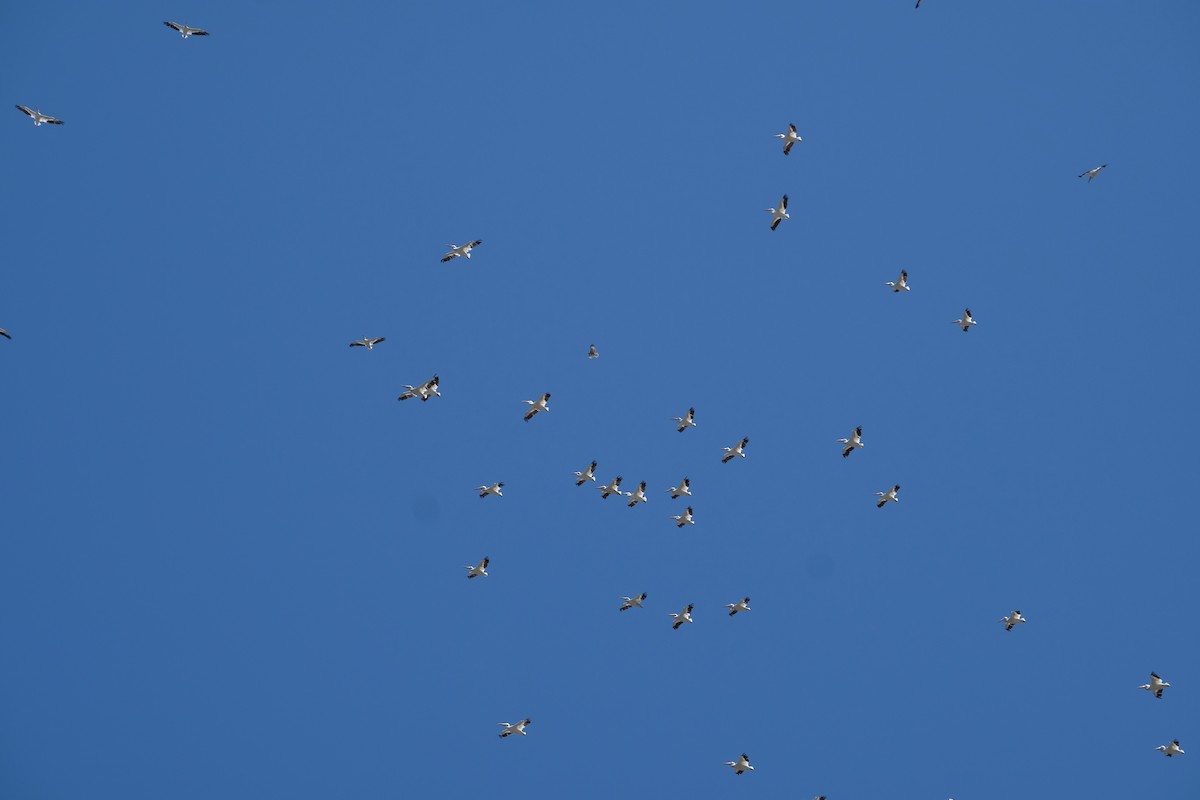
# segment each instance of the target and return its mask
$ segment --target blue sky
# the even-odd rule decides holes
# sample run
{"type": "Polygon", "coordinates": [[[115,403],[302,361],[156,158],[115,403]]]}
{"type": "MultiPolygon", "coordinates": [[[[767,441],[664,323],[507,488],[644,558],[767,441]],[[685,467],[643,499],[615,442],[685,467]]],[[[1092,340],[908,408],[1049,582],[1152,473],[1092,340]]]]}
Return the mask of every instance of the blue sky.
{"type": "Polygon", "coordinates": [[[0,200],[8,232],[0,310],[4,466],[0,530],[0,798],[659,797],[878,797],[989,800],[1025,796],[1196,798],[1197,755],[1166,760],[1152,748],[1173,738],[1200,748],[1200,646],[1196,642],[1196,334],[1178,294],[1191,288],[1197,206],[1187,170],[1198,126],[1195,3],[1059,2],[1037,6],[945,0],[839,3],[398,4],[46,2],[0,7],[2,81],[9,99],[66,120],[40,129],[13,109],[0,131],[7,169],[0,200]],[[573,473],[596,458],[601,479],[647,480],[651,502],[634,509],[573,485],[573,473]],[[689,475],[697,525],[678,532],[666,488],[689,475]],[[397,404],[403,386],[440,374],[443,398],[397,404]],[[471,260],[439,264],[445,242],[484,241],[471,260]],[[521,401],[548,390],[552,411],[525,425],[521,401]],[[843,461],[835,441],[859,424],[867,447],[843,461]],[[792,218],[772,234],[765,211],[786,191],[792,218]],[[1160,701],[1136,689],[1153,669],[1174,685],[1160,701]],[[528,716],[529,736],[498,740],[496,722],[528,716]],[[805,139],[784,159],[774,135],[792,121],[805,139]],[[720,763],[746,751],[758,769],[737,779],[720,763]],[[208,28],[211,37],[182,41],[162,19],[208,28]],[[692,602],[696,623],[673,633],[667,615],[692,602]],[[721,449],[746,436],[748,458],[722,466],[721,449]],[[877,511],[873,492],[901,483],[901,502],[877,511]],[[467,582],[462,566],[487,555],[490,578],[467,582]],[[506,496],[479,501],[472,486],[504,480],[506,496]],[[617,614],[621,596],[644,591],[648,608],[617,614]],[[1030,622],[1008,634],[996,620],[1017,607],[1030,622]],[[680,436],[670,422],[692,405],[699,425],[680,436]],[[748,594],[754,611],[730,620],[721,607],[748,594]],[[363,334],[388,338],[372,353],[346,346],[363,334]],[[966,335],[950,324],[967,305],[979,323],[966,335]],[[1075,175],[1103,162],[1111,165],[1091,185],[1075,175]],[[905,267],[912,292],[885,289],[905,267]]]}

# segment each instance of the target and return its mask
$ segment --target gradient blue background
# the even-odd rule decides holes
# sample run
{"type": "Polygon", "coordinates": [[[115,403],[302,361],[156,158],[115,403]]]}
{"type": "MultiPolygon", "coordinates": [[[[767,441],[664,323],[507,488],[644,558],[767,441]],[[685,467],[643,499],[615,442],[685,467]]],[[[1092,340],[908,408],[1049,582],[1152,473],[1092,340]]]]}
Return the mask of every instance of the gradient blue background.
{"type": "Polygon", "coordinates": [[[1195,799],[1200,791],[1200,653],[1197,616],[1195,270],[1198,4],[1191,2],[984,2],[738,3],[106,3],[44,1],[0,6],[5,249],[0,297],[0,448],[0,795],[3,799],[552,797],[1109,798],[1195,799]],[[571,481],[595,457],[602,479],[648,480],[651,503],[631,510],[571,481]],[[679,533],[665,488],[690,475],[697,525],[679,533]],[[401,388],[440,373],[443,398],[399,405],[401,388]],[[484,239],[472,260],[439,265],[444,243],[484,239]],[[834,440],[861,423],[867,448],[844,461],[834,440]],[[552,391],[551,413],[524,425],[521,400],[552,391]],[[38,106],[67,124],[36,129],[12,104],[38,106]],[[1154,669],[1174,685],[1160,702],[1136,688],[1154,669]],[[805,139],[786,159],[773,136],[792,121],[805,139]],[[772,234],[766,212],[786,191],[793,217],[772,234]],[[528,716],[529,736],[500,741],[496,722],[528,716]],[[722,466],[721,447],[749,435],[748,459],[722,466]],[[738,779],[720,764],[746,750],[758,770],[738,779]],[[695,624],[673,633],[666,613],[695,602],[695,624]],[[181,41],[164,18],[207,28],[212,36],[181,41]],[[680,436],[669,421],[692,404],[700,426],[680,436]],[[872,492],[901,483],[901,502],[877,511],[872,492]],[[491,577],[467,583],[462,566],[487,555],[491,577]],[[1175,737],[1192,753],[1168,761],[1152,748],[1175,737]],[[505,498],[479,501],[472,486],[504,480],[505,498]],[[754,612],[729,620],[721,606],[749,594],[754,612]],[[895,296],[882,285],[907,267],[913,291],[895,296]],[[648,608],[617,614],[620,596],[644,591],[648,608]],[[996,620],[1016,607],[1030,622],[1008,634],[996,620]],[[967,304],[980,324],[967,335],[950,324],[967,304]],[[346,347],[363,334],[388,337],[373,353],[346,347]],[[1075,175],[1102,162],[1112,165],[1090,184],[1075,175]]]}

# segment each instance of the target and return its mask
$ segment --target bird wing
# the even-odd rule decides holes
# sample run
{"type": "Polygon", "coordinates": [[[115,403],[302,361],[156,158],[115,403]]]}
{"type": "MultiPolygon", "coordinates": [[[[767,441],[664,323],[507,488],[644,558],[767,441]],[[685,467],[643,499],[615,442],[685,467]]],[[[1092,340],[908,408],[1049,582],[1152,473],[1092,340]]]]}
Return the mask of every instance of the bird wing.
{"type": "Polygon", "coordinates": [[[182,27],[178,24],[173,22],[168,21],[164,21],[164,25],[173,29],[177,31],[182,31],[182,27]]]}
{"type": "Polygon", "coordinates": [[[790,151],[795,143],[789,140],[785,145],[783,149],[785,156],[790,154],[790,151]]]}
{"type": "Polygon", "coordinates": [[[441,258],[442,263],[448,262],[459,255],[456,253],[450,253],[441,258]]]}
{"type": "Polygon", "coordinates": [[[2,336],[7,339],[11,339],[12,337],[4,329],[0,329],[0,336],[2,336]]]}
{"type": "Polygon", "coordinates": [[[786,211],[788,202],[788,197],[785,193],[782,197],[780,210],[786,211]]]}
{"type": "Polygon", "coordinates": [[[349,344],[352,348],[353,347],[359,346],[358,347],[366,346],[366,343],[361,341],[355,341],[349,344]]]}
{"type": "Polygon", "coordinates": [[[789,132],[794,135],[796,134],[796,126],[792,123],[790,124],[789,125],[789,132]]]}
{"type": "Polygon", "coordinates": [[[31,117],[35,117],[34,111],[25,106],[19,105],[14,106],[27,115],[31,117]]]}
{"type": "Polygon", "coordinates": [[[58,125],[64,124],[61,120],[52,117],[46,116],[42,116],[42,121],[46,123],[58,125]]]}
{"type": "Polygon", "coordinates": [[[191,35],[205,36],[209,35],[207,31],[199,29],[193,29],[190,31],[191,35]]]}

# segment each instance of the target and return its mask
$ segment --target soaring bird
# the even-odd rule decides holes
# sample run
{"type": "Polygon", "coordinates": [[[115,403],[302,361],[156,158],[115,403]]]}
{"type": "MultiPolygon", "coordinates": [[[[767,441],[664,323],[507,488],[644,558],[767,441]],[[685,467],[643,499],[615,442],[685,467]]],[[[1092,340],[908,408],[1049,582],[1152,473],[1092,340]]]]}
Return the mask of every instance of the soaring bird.
{"type": "Polygon", "coordinates": [[[1184,754],[1184,752],[1180,746],[1180,742],[1176,739],[1166,745],[1159,746],[1155,749],[1163,752],[1168,757],[1178,754],[1184,754]]]}
{"type": "Polygon", "coordinates": [[[540,412],[548,412],[549,410],[547,403],[550,398],[550,393],[544,393],[538,400],[526,400],[521,402],[532,406],[525,414],[523,418],[527,422],[540,412]]]}
{"type": "Polygon", "coordinates": [[[479,493],[480,498],[485,498],[489,495],[494,495],[499,497],[503,497],[501,490],[504,485],[503,481],[488,486],[484,485],[475,488],[479,493]]]}
{"type": "Polygon", "coordinates": [[[523,736],[527,735],[524,729],[531,723],[531,719],[527,718],[512,725],[506,722],[497,723],[505,728],[498,736],[502,738],[509,736],[515,733],[523,736]]]}
{"type": "Polygon", "coordinates": [[[676,519],[677,527],[681,528],[687,525],[694,525],[693,510],[691,506],[690,506],[685,509],[684,514],[671,516],[675,521],[676,519]]]}
{"type": "Polygon", "coordinates": [[[1150,675],[1150,682],[1138,688],[1150,691],[1157,698],[1161,698],[1164,689],[1171,685],[1163,680],[1153,671],[1150,675]]]}
{"type": "Polygon", "coordinates": [[[594,344],[589,344],[589,350],[587,356],[590,359],[598,358],[599,356],[598,350],[594,344]]]}
{"type": "Polygon", "coordinates": [[[643,602],[647,599],[647,594],[644,592],[634,597],[623,597],[623,603],[619,610],[622,611],[635,607],[643,608],[643,602]]]}
{"type": "Polygon", "coordinates": [[[1014,610],[1011,614],[1001,619],[1000,621],[1005,624],[1005,630],[1010,631],[1018,624],[1024,623],[1027,621],[1021,615],[1020,610],[1014,610]]]}
{"type": "Polygon", "coordinates": [[[789,155],[790,151],[795,143],[802,142],[802,138],[797,133],[796,126],[794,124],[789,124],[787,133],[776,134],[775,137],[784,140],[783,152],[785,156],[789,155]]]}
{"type": "Polygon", "coordinates": [[[350,347],[365,347],[369,350],[372,350],[375,345],[385,341],[385,337],[379,337],[371,338],[365,337],[361,339],[350,343],[350,347]]]}
{"type": "Polygon", "coordinates": [[[681,496],[691,496],[690,486],[690,482],[689,478],[685,477],[678,486],[672,487],[666,491],[670,492],[673,500],[681,496]]]}
{"type": "Polygon", "coordinates": [[[418,397],[424,402],[433,396],[441,397],[438,389],[439,379],[436,373],[430,380],[417,387],[409,385],[404,385],[406,390],[396,399],[403,401],[411,398],[418,397]]]}
{"type": "Polygon", "coordinates": [[[39,126],[44,123],[62,125],[62,121],[56,118],[40,113],[40,110],[31,109],[22,105],[16,105],[15,107],[33,119],[35,126],[39,126]]]}
{"type": "Polygon", "coordinates": [[[200,36],[205,36],[209,35],[207,31],[201,29],[188,27],[189,26],[169,21],[164,21],[164,25],[173,29],[181,33],[183,39],[193,35],[200,36]]]}
{"type": "Polygon", "coordinates": [[[909,291],[910,289],[907,282],[908,275],[906,270],[902,270],[897,281],[894,282],[890,281],[885,283],[885,285],[893,287],[893,292],[897,293],[901,291],[909,291]]]}
{"type": "Polygon", "coordinates": [[[603,485],[596,488],[602,492],[602,499],[607,499],[607,497],[613,494],[620,496],[624,494],[619,488],[622,480],[622,477],[618,474],[609,485],[603,485]]]}
{"type": "Polygon", "coordinates": [[[753,610],[749,607],[750,597],[746,597],[741,601],[734,604],[726,604],[726,608],[730,609],[729,616],[735,616],[737,613],[745,611],[747,612],[753,610]]]}
{"type": "Polygon", "coordinates": [[[969,331],[970,327],[977,324],[973,318],[970,309],[966,308],[963,313],[963,318],[953,321],[956,324],[961,326],[963,331],[965,332],[969,331]]]}
{"type": "Polygon", "coordinates": [[[1078,177],[1087,177],[1089,183],[1099,174],[1101,170],[1107,167],[1107,164],[1103,164],[1092,169],[1080,174],[1078,177]]]}
{"type": "Polygon", "coordinates": [[[836,440],[844,445],[842,452],[843,458],[847,457],[855,449],[865,447],[861,439],[862,427],[858,426],[852,433],[850,438],[845,438],[836,440]]]}
{"type": "Polygon", "coordinates": [[[634,492],[625,493],[625,496],[629,497],[630,499],[627,505],[631,508],[642,502],[649,502],[645,495],[646,487],[646,482],[642,481],[634,492]]]}
{"type": "Polygon", "coordinates": [[[0,336],[2,336],[7,339],[11,340],[11,336],[6,330],[2,329],[0,329],[0,336]]]}
{"type": "Polygon", "coordinates": [[[898,502],[898,492],[900,489],[900,485],[896,485],[884,492],[876,492],[875,495],[881,498],[877,503],[877,508],[882,508],[888,501],[898,502]]]}
{"type": "Polygon", "coordinates": [[[489,558],[485,556],[479,564],[475,565],[465,565],[465,567],[468,571],[467,578],[472,579],[476,577],[488,577],[486,570],[489,564],[489,558]]]}
{"type": "Polygon", "coordinates": [[[461,257],[471,258],[471,250],[483,243],[482,240],[476,240],[460,246],[452,244],[447,245],[451,251],[441,258],[441,262],[444,263],[456,258],[461,257]]]}
{"type": "Polygon", "coordinates": [[[764,209],[773,214],[773,220],[770,227],[773,232],[783,219],[790,219],[790,215],[787,212],[788,195],[784,194],[781,200],[778,208],[770,208],[764,209]]]}
{"type": "Polygon", "coordinates": [[[583,471],[578,471],[573,473],[577,478],[575,485],[579,486],[589,481],[593,482],[597,481],[594,474],[597,467],[597,463],[595,460],[583,471]]]}
{"type": "Polygon", "coordinates": [[[670,613],[667,615],[674,618],[673,626],[673,630],[677,630],[683,623],[692,623],[693,621],[691,615],[693,608],[693,604],[688,604],[680,614],[670,613]]]}
{"type": "Polygon", "coordinates": [[[677,430],[682,433],[684,431],[689,427],[695,427],[694,417],[695,413],[694,407],[689,409],[685,417],[677,418],[673,418],[678,424],[677,430]]]}
{"type": "Polygon", "coordinates": [[[724,447],[725,454],[722,459],[722,463],[726,463],[735,457],[745,458],[744,448],[748,445],[749,437],[741,439],[743,440],[732,448],[728,447],[724,447]]]}
{"type": "Polygon", "coordinates": [[[724,762],[725,765],[731,767],[737,775],[741,775],[748,770],[752,772],[755,768],[749,764],[748,755],[743,753],[738,761],[724,762]]]}

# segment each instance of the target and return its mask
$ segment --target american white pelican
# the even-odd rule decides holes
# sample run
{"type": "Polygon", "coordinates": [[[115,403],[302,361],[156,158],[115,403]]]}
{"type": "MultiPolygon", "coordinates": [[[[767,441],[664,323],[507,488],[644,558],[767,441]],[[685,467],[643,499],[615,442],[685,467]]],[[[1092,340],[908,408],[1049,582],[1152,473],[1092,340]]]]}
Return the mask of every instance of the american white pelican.
{"type": "Polygon", "coordinates": [[[965,332],[969,331],[970,327],[977,324],[973,318],[970,309],[966,308],[963,313],[963,318],[953,321],[957,325],[961,326],[963,331],[965,332]]]}
{"type": "Polygon", "coordinates": [[[1014,610],[1011,614],[1001,619],[1000,621],[1005,624],[1005,630],[1010,631],[1018,624],[1024,623],[1027,621],[1021,615],[1020,610],[1014,610]]]}
{"type": "Polygon", "coordinates": [[[1097,167],[1080,174],[1078,177],[1087,177],[1089,183],[1099,174],[1101,170],[1107,167],[1107,164],[1103,164],[1097,167]]]}
{"type": "Polygon", "coordinates": [[[44,123],[59,125],[64,124],[61,120],[47,115],[41,114],[40,110],[36,110],[20,105],[16,105],[15,107],[33,119],[35,126],[39,126],[44,123]]]}
{"type": "Polygon", "coordinates": [[[745,458],[744,448],[748,445],[748,436],[732,448],[728,447],[723,448],[725,454],[722,459],[722,463],[726,463],[735,457],[745,458]]]}
{"type": "Polygon", "coordinates": [[[844,438],[836,440],[844,445],[842,452],[843,458],[847,457],[855,449],[865,447],[861,440],[862,431],[862,427],[858,426],[852,433],[851,438],[844,438]]]}
{"type": "Polygon", "coordinates": [[[790,151],[795,143],[802,142],[802,138],[797,133],[796,127],[794,123],[789,125],[787,133],[776,134],[775,137],[784,140],[783,152],[785,156],[789,155],[790,151]]]}
{"type": "Polygon", "coordinates": [[[725,765],[731,767],[737,775],[741,775],[748,770],[752,772],[755,768],[750,765],[747,754],[743,753],[738,761],[724,762],[725,765]]]}
{"type": "Polygon", "coordinates": [[[1177,739],[1165,745],[1158,746],[1155,750],[1162,751],[1168,757],[1178,754],[1184,754],[1184,752],[1180,746],[1180,742],[1177,739]]]}
{"type": "Polygon", "coordinates": [[[597,462],[593,461],[584,471],[578,471],[573,473],[577,478],[575,485],[579,486],[589,481],[595,482],[596,480],[594,473],[597,467],[597,462]]]}
{"type": "Polygon", "coordinates": [[[773,214],[773,220],[770,227],[773,231],[777,228],[780,222],[784,219],[790,219],[790,215],[787,212],[788,195],[783,195],[778,208],[770,208],[764,209],[773,214]]]}
{"type": "Polygon", "coordinates": [[[893,287],[893,292],[897,293],[901,291],[909,291],[910,289],[907,282],[907,270],[902,270],[897,281],[893,281],[885,282],[885,285],[893,287]]]}
{"type": "Polygon", "coordinates": [[[622,478],[619,474],[609,485],[603,485],[596,488],[602,492],[602,500],[613,494],[620,496],[624,494],[619,488],[622,478]]]}
{"type": "Polygon", "coordinates": [[[685,509],[684,514],[671,516],[677,522],[677,527],[681,528],[687,525],[694,525],[693,510],[691,506],[690,506],[685,509]]]}
{"type": "Polygon", "coordinates": [[[468,571],[467,578],[472,579],[478,577],[488,577],[486,570],[489,564],[489,558],[485,556],[479,564],[475,565],[465,565],[465,567],[468,571]]]}
{"type": "Polygon", "coordinates": [[[372,350],[374,345],[378,344],[385,341],[385,337],[379,337],[371,338],[365,337],[361,339],[350,343],[350,347],[365,347],[369,350],[372,350]]]}
{"type": "Polygon", "coordinates": [[[693,621],[691,615],[693,608],[693,604],[688,604],[680,614],[670,613],[667,615],[674,618],[673,626],[673,630],[677,630],[683,623],[692,623],[693,621]]]}
{"type": "Polygon", "coordinates": [[[673,500],[681,496],[691,496],[690,486],[690,482],[689,478],[685,477],[678,486],[672,487],[666,491],[670,492],[673,500]]]}
{"type": "Polygon", "coordinates": [[[589,344],[589,350],[587,356],[590,359],[598,358],[599,356],[598,350],[594,344],[589,344]]]}
{"type": "Polygon", "coordinates": [[[415,397],[419,397],[423,402],[429,399],[433,396],[440,396],[438,389],[439,379],[436,373],[430,380],[417,387],[409,385],[404,385],[406,390],[396,399],[403,401],[415,397]]]}
{"type": "Polygon", "coordinates": [[[538,413],[543,411],[548,412],[549,410],[547,403],[550,398],[550,393],[544,393],[538,400],[526,400],[521,402],[532,406],[525,414],[523,418],[527,422],[538,413]]]}
{"type": "Polygon", "coordinates": [[[729,616],[734,616],[738,613],[743,611],[747,612],[753,610],[749,607],[750,597],[746,597],[741,601],[734,604],[726,604],[726,608],[730,609],[729,616]]]}
{"type": "Polygon", "coordinates": [[[209,35],[207,31],[201,29],[195,28],[169,21],[164,21],[164,25],[173,29],[182,34],[182,38],[185,39],[192,35],[203,36],[209,35]]]}
{"type": "Polygon", "coordinates": [[[882,508],[888,501],[898,502],[898,498],[897,494],[900,489],[900,485],[896,485],[884,492],[876,492],[875,495],[881,498],[877,504],[877,508],[882,508]]]}
{"type": "Polygon", "coordinates": [[[1157,698],[1161,698],[1164,689],[1171,685],[1163,680],[1153,671],[1150,675],[1150,683],[1139,686],[1139,688],[1150,691],[1157,698]]]}
{"type": "Polygon", "coordinates": [[[2,329],[0,329],[0,336],[2,336],[7,339],[11,340],[11,336],[6,330],[2,329]]]}
{"type": "Polygon", "coordinates": [[[643,608],[643,602],[647,598],[647,594],[644,592],[639,595],[634,597],[623,597],[623,603],[619,610],[622,611],[635,607],[643,608]]]}
{"type": "Polygon", "coordinates": [[[629,497],[630,499],[627,505],[631,508],[642,502],[649,502],[645,495],[646,486],[646,482],[642,481],[634,492],[625,493],[625,496],[629,497]]]}
{"type": "Polygon", "coordinates": [[[441,262],[444,263],[456,258],[461,257],[471,258],[471,250],[481,244],[482,240],[476,240],[460,246],[452,244],[447,245],[451,251],[441,258],[441,262]]]}
{"type": "Polygon", "coordinates": [[[480,486],[475,488],[479,493],[480,498],[485,498],[489,495],[494,495],[499,497],[503,497],[501,490],[504,485],[503,481],[487,486],[480,486]]]}
{"type": "Polygon", "coordinates": [[[678,424],[677,430],[682,433],[689,427],[695,427],[694,416],[695,412],[694,407],[688,409],[686,416],[681,418],[673,418],[678,424]]]}
{"type": "Polygon", "coordinates": [[[524,729],[531,723],[531,719],[527,718],[512,725],[506,722],[497,723],[505,728],[499,735],[500,739],[515,734],[519,734],[523,736],[527,735],[524,729]]]}

